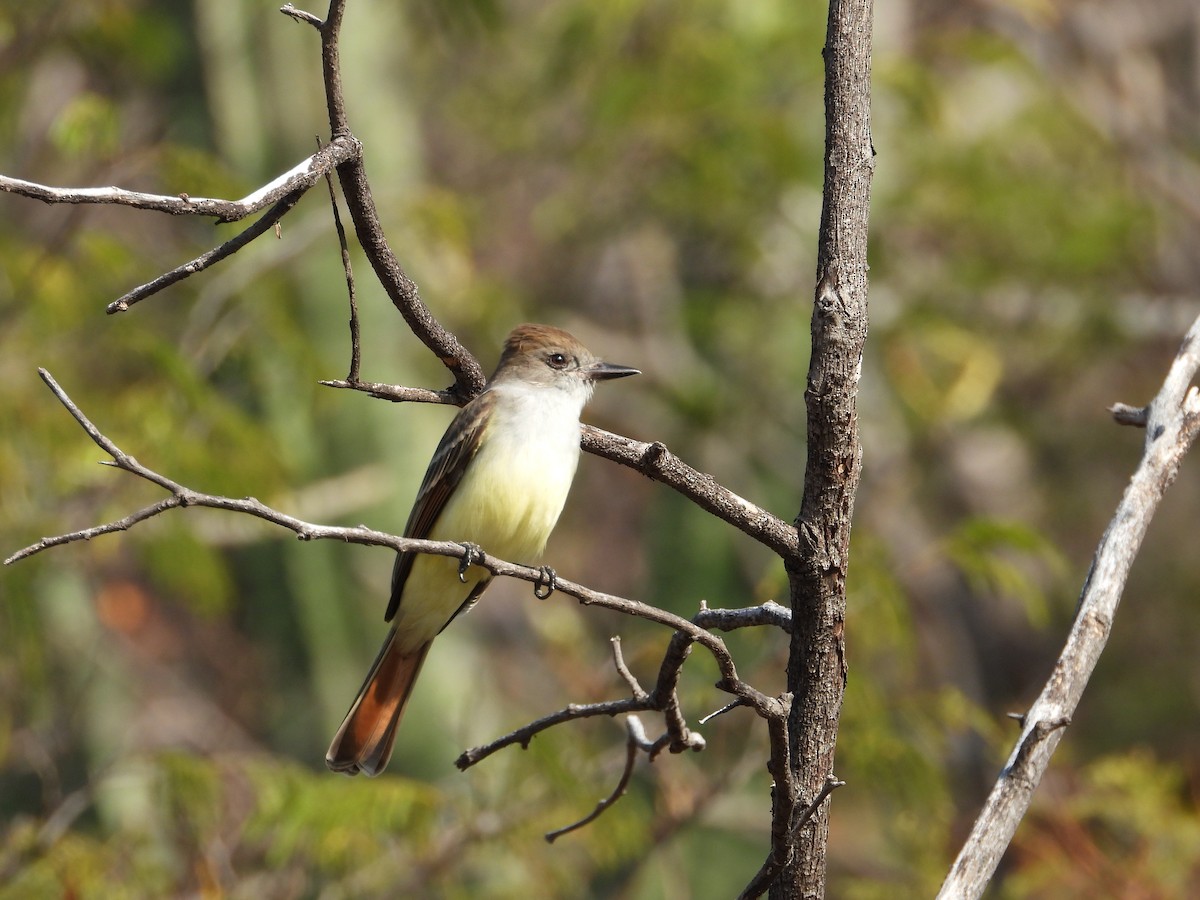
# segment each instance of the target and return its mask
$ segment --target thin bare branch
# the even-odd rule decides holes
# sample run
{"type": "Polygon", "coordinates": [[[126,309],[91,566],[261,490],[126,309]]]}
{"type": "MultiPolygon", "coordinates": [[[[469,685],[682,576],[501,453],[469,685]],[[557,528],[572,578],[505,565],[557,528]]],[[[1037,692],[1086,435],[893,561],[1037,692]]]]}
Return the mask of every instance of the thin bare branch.
{"type": "Polygon", "coordinates": [[[135,525],[169,510],[182,506],[183,502],[179,495],[173,495],[115,521],[70,533],[51,537],[45,537],[34,544],[26,547],[9,556],[3,561],[3,565],[9,565],[47,549],[57,546],[83,541],[88,541],[95,537],[116,532],[128,530],[135,525]]]}
{"type": "Polygon", "coordinates": [[[751,705],[747,701],[739,697],[726,705],[698,719],[698,724],[704,725],[718,717],[739,708],[751,705]]]}
{"type": "Polygon", "coordinates": [[[610,639],[613,655],[615,668],[630,688],[632,696],[636,698],[649,697],[636,678],[626,665],[621,649],[621,637],[614,636],[610,639]]]}
{"type": "Polygon", "coordinates": [[[1200,432],[1200,393],[1191,384],[1200,368],[1200,317],[1188,332],[1158,395],[1147,408],[1144,453],[1112,519],[1101,539],[1081,593],[1076,616],[1058,660],[1039,697],[1022,720],[1022,733],[937,896],[944,900],[980,897],[1027,810],[1053,753],[1078,705],[1110,634],[1129,571],[1160,500],[1176,476],[1182,459],[1200,432]]]}
{"type": "Polygon", "coordinates": [[[653,711],[653,697],[631,698],[587,704],[571,704],[525,725],[484,745],[466,750],[456,760],[455,765],[461,770],[465,770],[502,749],[516,744],[526,750],[530,741],[539,733],[562,723],[600,716],[614,717],[620,714],[653,711]]]}
{"type": "Polygon", "coordinates": [[[333,218],[338,239],[341,259],[347,287],[349,310],[349,325],[351,344],[351,359],[346,382],[353,384],[359,382],[361,358],[361,344],[355,283],[345,229],[342,222],[335,192],[332,176],[327,172],[324,179],[328,190],[333,218]]]}
{"type": "Polygon", "coordinates": [[[460,405],[464,402],[454,390],[437,390],[425,388],[406,387],[382,383],[344,380],[323,380],[318,383],[328,387],[366,392],[370,396],[395,402],[417,402],[439,404],[460,405]]]}
{"type": "Polygon", "coordinates": [[[105,312],[112,314],[126,311],[133,305],[190,276],[205,270],[214,264],[230,256],[255,239],[275,227],[282,218],[296,204],[307,188],[289,193],[257,221],[234,237],[200,256],[159,276],[151,281],[135,288],[108,305],[105,312]]]}
{"type": "Polygon", "coordinates": [[[599,801],[594,810],[580,820],[545,834],[545,840],[551,844],[559,837],[583,827],[594,821],[624,795],[631,779],[639,749],[647,749],[647,740],[643,726],[637,716],[629,715],[626,720],[628,737],[625,764],[620,779],[609,796],[599,801]]]}
{"type": "Polygon", "coordinates": [[[337,165],[362,154],[361,144],[351,139],[342,139],[331,143],[316,153],[240,200],[230,200],[191,196],[185,193],[174,195],[160,195],[128,190],[117,187],[67,188],[54,187],[0,175],[0,190],[51,204],[80,204],[119,205],[162,212],[173,215],[212,216],[222,223],[237,221],[268,207],[290,194],[306,190],[337,165]]]}
{"type": "Polygon", "coordinates": [[[299,22],[311,25],[319,31],[323,28],[325,23],[317,16],[311,13],[297,9],[293,4],[289,2],[284,5],[279,11],[299,22]]]}
{"type": "Polygon", "coordinates": [[[799,831],[808,823],[828,796],[836,789],[845,786],[846,782],[842,781],[831,775],[827,779],[817,796],[800,813],[792,827],[793,832],[799,831]]]}
{"type": "Polygon", "coordinates": [[[669,486],[709,513],[737,528],[775,552],[786,560],[794,558],[800,547],[795,527],[721,485],[710,475],[693,469],[668,450],[661,442],[642,442],[608,432],[590,425],[584,425],[582,448],[598,456],[634,469],[654,480],[669,486]]]}

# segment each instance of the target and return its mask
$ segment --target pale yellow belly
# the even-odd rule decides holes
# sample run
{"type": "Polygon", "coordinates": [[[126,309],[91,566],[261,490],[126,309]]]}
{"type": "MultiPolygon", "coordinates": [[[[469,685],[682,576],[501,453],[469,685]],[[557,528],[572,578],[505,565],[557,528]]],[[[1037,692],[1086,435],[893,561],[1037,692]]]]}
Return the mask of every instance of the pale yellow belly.
{"type": "MultiPolygon", "coordinates": [[[[578,458],[578,421],[571,431],[558,435],[541,435],[535,440],[488,441],[480,450],[431,531],[430,539],[479,544],[488,554],[516,563],[533,564],[540,556],[566,501],[578,458]]],[[[459,559],[423,554],[416,559],[405,586],[397,618],[398,638],[405,652],[411,652],[434,637],[456,613],[478,583],[489,575],[485,570],[471,566],[463,584],[458,577],[459,559]]]]}

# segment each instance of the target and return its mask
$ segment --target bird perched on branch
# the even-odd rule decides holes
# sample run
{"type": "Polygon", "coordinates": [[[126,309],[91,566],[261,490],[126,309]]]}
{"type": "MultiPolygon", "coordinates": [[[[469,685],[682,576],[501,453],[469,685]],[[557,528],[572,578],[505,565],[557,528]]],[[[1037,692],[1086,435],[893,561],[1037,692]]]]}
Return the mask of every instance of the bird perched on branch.
{"type": "Polygon", "coordinates": [[[525,563],[539,557],[563,508],[580,454],[580,415],[597,382],[640,373],[635,369],[599,360],[568,332],[548,325],[522,324],[509,334],[496,370],[480,394],[456,415],[433,455],[405,529],[405,537],[464,543],[463,559],[410,552],[399,552],[393,571],[391,598],[385,619],[393,624],[378,656],[325,756],[328,767],[337,772],[376,775],[388,764],[399,722],[432,641],[451,620],[477,602],[493,576],[472,562],[481,547],[494,557],[525,563]]]}

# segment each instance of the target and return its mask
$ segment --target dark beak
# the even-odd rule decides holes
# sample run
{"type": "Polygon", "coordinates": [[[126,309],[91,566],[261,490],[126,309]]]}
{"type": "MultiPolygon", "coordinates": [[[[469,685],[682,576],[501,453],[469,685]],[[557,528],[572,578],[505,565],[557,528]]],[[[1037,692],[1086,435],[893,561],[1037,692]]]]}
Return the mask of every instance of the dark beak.
{"type": "Polygon", "coordinates": [[[607,380],[640,374],[640,370],[631,367],[614,364],[602,361],[596,361],[586,368],[586,374],[589,379],[594,381],[607,380]]]}

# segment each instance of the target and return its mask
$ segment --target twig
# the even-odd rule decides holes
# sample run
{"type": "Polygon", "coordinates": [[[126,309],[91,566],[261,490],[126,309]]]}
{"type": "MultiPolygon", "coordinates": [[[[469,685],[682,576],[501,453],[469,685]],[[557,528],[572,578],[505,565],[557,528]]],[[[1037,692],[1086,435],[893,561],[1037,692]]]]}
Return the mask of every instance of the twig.
{"type": "Polygon", "coordinates": [[[626,665],[621,650],[621,640],[619,636],[614,636],[610,639],[614,660],[614,665],[617,671],[629,686],[633,697],[641,699],[648,696],[636,678],[626,665]]]}
{"type": "Polygon", "coordinates": [[[530,741],[539,733],[559,724],[580,719],[601,716],[611,717],[625,713],[633,713],[654,710],[653,697],[636,698],[586,704],[571,704],[553,713],[546,715],[486,744],[466,750],[457,758],[455,764],[462,771],[478,763],[500,750],[516,744],[527,750],[530,741]]]}
{"type": "Polygon", "coordinates": [[[264,209],[297,190],[306,190],[339,164],[361,155],[362,145],[351,139],[337,140],[240,200],[230,200],[191,196],[185,193],[174,195],[160,195],[128,190],[113,186],[86,188],[58,188],[0,175],[0,190],[51,204],[80,204],[119,205],[168,213],[172,215],[212,216],[222,224],[237,221],[264,209]]]}
{"type": "Polygon", "coordinates": [[[716,718],[735,709],[750,705],[747,701],[739,697],[726,705],[698,719],[698,724],[703,725],[716,718]]]}
{"type": "Polygon", "coordinates": [[[395,402],[418,402],[440,404],[460,405],[465,401],[453,390],[436,390],[425,388],[408,387],[372,382],[341,380],[321,380],[319,384],[329,387],[359,391],[369,394],[370,396],[395,402]]]}
{"type": "Polygon", "coordinates": [[[627,729],[626,760],[621,776],[610,795],[600,801],[592,812],[578,821],[545,834],[545,840],[552,844],[557,838],[590,824],[625,794],[631,778],[639,749],[649,751],[649,745],[641,721],[634,715],[629,715],[626,720],[627,729]]]}
{"type": "Polygon", "coordinates": [[[296,203],[308,188],[302,188],[288,194],[253,224],[231,239],[196,258],[161,275],[149,282],[139,286],[108,305],[106,312],[112,314],[126,311],[133,305],[190,276],[198,273],[231,255],[256,238],[273,228],[296,203]]]}
{"type": "Polygon", "coordinates": [[[679,706],[677,692],[679,673],[693,643],[702,643],[710,650],[724,676],[717,686],[736,695],[738,704],[751,707],[763,718],[779,724],[784,738],[781,748],[786,749],[786,723],[790,702],[790,697],[772,698],[761,693],[739,679],[723,642],[696,624],[668,612],[635,601],[595,592],[559,578],[558,589],[588,605],[599,605],[676,628],[662,662],[654,691],[647,695],[627,669],[623,672],[618,639],[613,639],[614,655],[618,671],[634,693],[629,699],[589,704],[573,704],[521,727],[485,745],[464,751],[455,763],[462,770],[506,747],[519,744],[524,749],[535,735],[553,726],[577,719],[642,711],[655,711],[663,713],[667,728],[666,740],[657,742],[649,752],[652,759],[664,748],[674,753],[702,750],[705,746],[704,737],[688,728],[679,706]]]}
{"type": "Polygon", "coordinates": [[[1024,718],[1020,737],[937,896],[945,900],[980,897],[1024,814],[1092,674],[1108,638],[1129,572],[1159,501],[1176,476],[1182,459],[1200,431],[1200,392],[1190,385],[1200,367],[1200,317],[1190,328],[1157,396],[1145,410],[1145,450],[1113,517],[1101,539],[1081,593],[1076,616],[1060,656],[1042,692],[1024,718]]]}
{"type": "Polygon", "coordinates": [[[1116,403],[1108,409],[1115,421],[1119,424],[1145,428],[1149,415],[1149,407],[1135,407],[1122,403],[1116,403]]]}
{"type": "MultiPolygon", "coordinates": [[[[176,493],[171,496],[115,521],[74,532],[50,537],[45,537],[36,543],[21,549],[4,560],[4,565],[11,564],[50,548],[80,541],[88,541],[95,537],[126,530],[141,522],[167,511],[185,505],[181,496],[176,493]]],[[[123,466],[128,471],[134,471],[123,466]]]]}
{"type": "Polygon", "coordinates": [[[349,310],[349,326],[351,342],[351,361],[346,381],[350,383],[357,383],[359,379],[361,356],[360,333],[355,284],[346,234],[340,215],[332,177],[326,171],[325,180],[329,195],[332,213],[339,244],[340,254],[347,286],[349,310]]]}
{"type": "Polygon", "coordinates": [[[745,627],[775,626],[790,634],[792,625],[792,614],[790,609],[769,600],[758,606],[736,609],[703,609],[692,619],[696,624],[707,629],[730,631],[745,627]]]}
{"type": "Polygon", "coordinates": [[[836,789],[845,786],[846,782],[840,780],[830,775],[815,799],[809,804],[801,812],[792,828],[792,832],[798,832],[805,826],[828,796],[836,789]]]}
{"type": "Polygon", "coordinates": [[[325,23],[317,16],[311,13],[297,9],[290,1],[280,8],[280,12],[300,22],[311,25],[320,31],[324,26],[325,23]]]}

